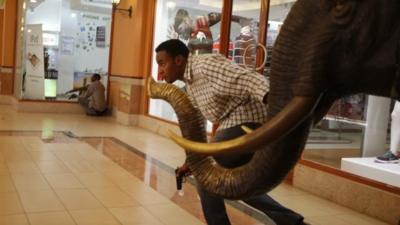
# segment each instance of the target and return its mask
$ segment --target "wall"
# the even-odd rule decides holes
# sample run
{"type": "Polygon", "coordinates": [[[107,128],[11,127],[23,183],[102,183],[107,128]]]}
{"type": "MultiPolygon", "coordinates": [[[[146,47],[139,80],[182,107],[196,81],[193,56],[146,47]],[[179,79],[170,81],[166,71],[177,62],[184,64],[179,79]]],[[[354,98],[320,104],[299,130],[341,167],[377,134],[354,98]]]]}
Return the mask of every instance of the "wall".
{"type": "Polygon", "coordinates": [[[130,19],[126,12],[119,11],[115,11],[114,16],[114,24],[112,38],[110,72],[110,90],[109,97],[111,106],[112,104],[114,114],[121,123],[128,124],[137,124],[137,115],[146,113],[147,105],[147,100],[144,87],[145,79],[150,73],[150,69],[152,53],[153,28],[154,12],[154,1],[121,0],[119,8],[129,8],[130,4],[133,8],[132,17],[130,19]]]}
{"type": "Polygon", "coordinates": [[[0,80],[1,84],[0,89],[0,94],[9,95],[13,95],[13,83],[15,67],[15,43],[16,27],[17,1],[13,0],[6,0],[4,6],[4,10],[1,10],[0,16],[2,17],[2,37],[0,65],[0,80]]]}

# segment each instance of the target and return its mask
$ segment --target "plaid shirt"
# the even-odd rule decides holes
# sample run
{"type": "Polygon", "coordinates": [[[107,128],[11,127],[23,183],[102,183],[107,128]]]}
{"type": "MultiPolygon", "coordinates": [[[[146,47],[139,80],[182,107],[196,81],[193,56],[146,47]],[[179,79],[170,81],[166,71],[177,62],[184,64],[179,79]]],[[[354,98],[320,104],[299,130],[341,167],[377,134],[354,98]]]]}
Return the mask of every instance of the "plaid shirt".
{"type": "Polygon", "coordinates": [[[237,65],[222,55],[218,54],[203,54],[201,55],[190,55],[188,59],[184,76],[184,80],[187,92],[194,106],[198,108],[206,119],[214,123],[219,123],[218,129],[225,129],[248,122],[252,122],[265,123],[267,112],[266,106],[262,101],[264,96],[269,90],[269,83],[265,77],[255,72],[252,72],[237,65]]]}

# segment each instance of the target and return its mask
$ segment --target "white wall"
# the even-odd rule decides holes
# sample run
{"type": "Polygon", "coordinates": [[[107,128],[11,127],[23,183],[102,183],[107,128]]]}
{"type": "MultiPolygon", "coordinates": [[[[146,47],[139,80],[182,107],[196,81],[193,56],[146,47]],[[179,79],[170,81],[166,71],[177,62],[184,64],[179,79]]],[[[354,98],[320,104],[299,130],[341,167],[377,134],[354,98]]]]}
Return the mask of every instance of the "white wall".
{"type": "Polygon", "coordinates": [[[26,18],[27,24],[43,24],[43,31],[60,31],[61,13],[61,4],[62,0],[49,0],[42,3],[36,7],[33,11],[28,8],[26,18]]]}

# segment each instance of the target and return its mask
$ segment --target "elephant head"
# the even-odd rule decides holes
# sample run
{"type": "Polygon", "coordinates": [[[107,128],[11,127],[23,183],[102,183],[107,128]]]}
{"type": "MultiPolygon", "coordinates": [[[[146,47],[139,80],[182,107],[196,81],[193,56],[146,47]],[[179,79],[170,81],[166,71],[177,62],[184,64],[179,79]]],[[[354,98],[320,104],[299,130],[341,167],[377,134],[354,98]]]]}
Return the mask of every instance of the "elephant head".
{"type": "Polygon", "coordinates": [[[186,150],[202,154],[234,154],[244,152],[255,152],[253,159],[248,164],[224,174],[227,178],[218,178],[216,167],[212,167],[207,171],[209,179],[203,182],[209,191],[227,198],[240,198],[268,191],[280,182],[298,160],[305,144],[310,127],[322,118],[335,100],[346,95],[361,93],[390,97],[398,99],[400,91],[399,73],[400,54],[399,50],[400,34],[400,0],[298,0],[293,6],[285,22],[275,43],[271,65],[270,88],[268,99],[268,121],[260,128],[251,133],[230,141],[210,144],[189,141],[173,135],[174,140],[186,150]]]}

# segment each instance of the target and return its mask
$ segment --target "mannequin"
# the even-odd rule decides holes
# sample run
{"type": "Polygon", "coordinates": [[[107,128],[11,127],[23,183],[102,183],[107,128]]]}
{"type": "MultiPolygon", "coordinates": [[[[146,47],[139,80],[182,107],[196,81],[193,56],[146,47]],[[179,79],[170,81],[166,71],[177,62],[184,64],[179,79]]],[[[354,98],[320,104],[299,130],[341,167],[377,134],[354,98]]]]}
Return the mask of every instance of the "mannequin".
{"type": "Polygon", "coordinates": [[[391,114],[391,120],[392,118],[391,124],[390,149],[385,153],[381,156],[378,156],[375,160],[376,162],[381,163],[399,163],[400,161],[400,102],[396,100],[393,110],[391,114]]]}

